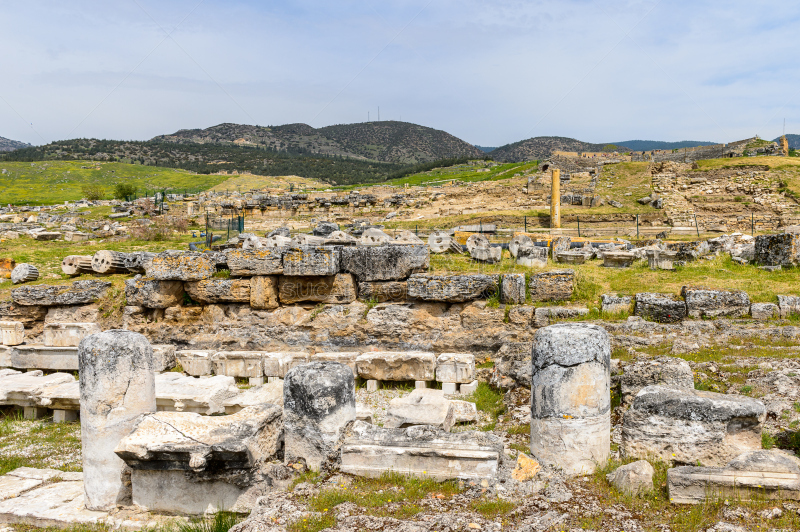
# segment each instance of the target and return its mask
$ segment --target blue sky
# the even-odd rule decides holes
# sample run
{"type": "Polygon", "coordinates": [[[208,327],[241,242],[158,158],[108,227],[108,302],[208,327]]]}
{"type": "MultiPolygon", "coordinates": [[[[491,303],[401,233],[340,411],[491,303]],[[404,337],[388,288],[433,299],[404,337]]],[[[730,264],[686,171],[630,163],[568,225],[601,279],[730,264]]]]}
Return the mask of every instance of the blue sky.
{"type": "Polygon", "coordinates": [[[730,141],[758,134],[769,139],[781,134],[785,117],[788,132],[800,133],[799,71],[794,65],[800,58],[800,3],[766,4],[741,1],[623,0],[425,0],[253,2],[230,0],[15,2],[0,0],[0,50],[0,136],[37,144],[73,137],[144,139],[183,128],[202,128],[225,122],[265,125],[304,122],[316,127],[378,118],[409,121],[444,130],[474,144],[496,146],[539,135],[569,136],[594,143],[635,139],[730,141]]]}

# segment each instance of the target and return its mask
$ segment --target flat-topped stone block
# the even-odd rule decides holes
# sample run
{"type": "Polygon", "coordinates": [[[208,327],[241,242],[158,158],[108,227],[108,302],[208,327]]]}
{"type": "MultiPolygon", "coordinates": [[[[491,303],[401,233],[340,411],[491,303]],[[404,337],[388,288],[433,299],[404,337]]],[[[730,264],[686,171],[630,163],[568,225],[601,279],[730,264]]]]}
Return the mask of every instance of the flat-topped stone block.
{"type": "Polygon", "coordinates": [[[178,373],[164,373],[155,376],[156,403],[158,411],[190,412],[208,415],[225,413],[224,402],[240,393],[233,377],[225,376],[203,377],[199,378],[184,376],[178,373]]]}
{"type": "Polygon", "coordinates": [[[294,352],[263,352],[264,376],[283,379],[288,372],[293,368],[310,362],[309,353],[304,351],[298,351],[294,352]]]}
{"type": "Polygon", "coordinates": [[[97,525],[107,522],[108,513],[101,511],[93,511],[85,509],[84,498],[84,481],[66,481],[46,485],[29,490],[16,497],[6,499],[0,503],[0,522],[8,524],[33,525],[39,527],[65,527],[80,525],[97,525]]]}
{"type": "Polygon", "coordinates": [[[7,354],[7,366],[20,369],[31,369],[65,371],[79,371],[78,347],[53,347],[34,344],[29,345],[20,345],[10,348],[7,354]]]}
{"type": "Polygon", "coordinates": [[[800,315],[800,296],[795,296],[777,295],[780,316],[783,320],[795,314],[800,315]]]}
{"type": "Polygon", "coordinates": [[[389,302],[406,301],[408,294],[407,282],[403,281],[368,281],[358,283],[359,299],[366,301],[373,300],[380,303],[389,302]]]}
{"type": "Polygon", "coordinates": [[[215,375],[224,375],[233,377],[248,378],[259,378],[264,376],[264,356],[262,352],[254,351],[224,351],[213,353],[212,360],[213,371],[215,375]]]}
{"type": "Polygon", "coordinates": [[[356,361],[358,376],[364,379],[382,381],[427,381],[434,380],[436,364],[435,354],[431,352],[369,352],[359,355],[356,361]]]}
{"type": "Polygon", "coordinates": [[[101,332],[100,326],[96,323],[46,323],[43,330],[44,345],[47,347],[77,347],[81,340],[85,337],[89,335],[101,332]]]}
{"type": "Polygon", "coordinates": [[[685,388],[674,388],[658,385],[643,388],[633,399],[632,407],[625,413],[623,426],[621,451],[625,456],[643,458],[653,456],[680,464],[694,464],[698,462],[708,466],[722,467],[739,454],[761,448],[761,433],[767,410],[760,401],[743,396],[722,394],[685,388]]]}
{"type": "Polygon", "coordinates": [[[493,481],[503,460],[503,444],[499,438],[488,432],[465,432],[451,433],[428,426],[414,426],[402,429],[382,428],[357,420],[349,430],[341,451],[341,471],[348,474],[376,478],[389,471],[420,477],[429,477],[441,481],[452,479],[476,479],[493,481]]]}
{"type": "Polygon", "coordinates": [[[184,284],[180,281],[169,281],[149,279],[137,276],[136,278],[125,280],[125,289],[127,304],[131,306],[139,306],[147,308],[155,308],[162,309],[178,305],[183,303],[184,291],[184,284]]]}
{"type": "Polygon", "coordinates": [[[449,432],[455,421],[455,410],[451,402],[445,398],[442,390],[422,388],[413,390],[409,395],[392,399],[389,404],[384,421],[384,428],[403,428],[416,425],[428,425],[449,432]]]}
{"type": "Polygon", "coordinates": [[[216,263],[208,254],[189,252],[179,252],[169,251],[157,254],[145,267],[147,277],[156,280],[198,281],[211,278],[216,270],[216,263]]]}
{"type": "Polygon", "coordinates": [[[205,350],[185,350],[176,352],[176,358],[184,372],[191,376],[208,376],[213,374],[213,368],[212,357],[215,351],[205,350]]]}
{"type": "Polygon", "coordinates": [[[531,268],[542,268],[547,266],[548,254],[548,248],[540,246],[536,246],[532,244],[522,243],[517,251],[516,264],[519,265],[531,268]]]}
{"type": "Polygon", "coordinates": [[[556,255],[556,262],[566,264],[579,265],[584,264],[587,258],[586,253],[581,252],[564,251],[566,252],[561,252],[556,255]]]}
{"type": "Polygon", "coordinates": [[[674,263],[677,259],[678,254],[676,251],[654,250],[647,250],[646,253],[648,260],[649,269],[654,270],[674,270],[674,263]]]}
{"type": "Polygon", "coordinates": [[[533,274],[529,278],[529,290],[532,301],[556,301],[569,300],[572,296],[574,288],[574,270],[555,270],[533,274]]]}
{"type": "Polygon", "coordinates": [[[235,279],[213,278],[199,281],[185,282],[184,285],[186,292],[192,300],[205,304],[222,303],[250,303],[250,279],[235,279]]]}
{"type": "Polygon", "coordinates": [[[231,275],[236,277],[263,276],[278,275],[283,273],[283,254],[287,247],[267,247],[256,249],[237,249],[229,250],[227,254],[227,261],[231,275]]]}
{"type": "Polygon", "coordinates": [[[534,311],[534,327],[545,327],[560,320],[569,319],[573,319],[582,316],[587,315],[589,311],[587,307],[568,307],[553,306],[549,307],[537,307],[534,311]]]}
{"type": "Polygon", "coordinates": [[[475,380],[475,362],[474,355],[467,353],[442,353],[436,359],[436,381],[446,383],[469,383],[475,380]]]}
{"type": "Polygon", "coordinates": [[[652,293],[639,293],[635,295],[635,315],[643,318],[647,320],[663,323],[677,323],[687,316],[687,310],[685,301],[677,297],[670,294],[652,293]]]}
{"type": "Polygon", "coordinates": [[[39,399],[48,388],[64,384],[76,382],[74,376],[63,373],[55,373],[45,376],[42,371],[37,370],[24,373],[14,372],[0,377],[0,405],[14,405],[22,407],[40,407],[39,399]]]}
{"type": "Polygon", "coordinates": [[[660,357],[653,360],[642,360],[626,366],[624,373],[620,379],[620,389],[624,403],[630,403],[640,390],[648,386],[661,385],[673,388],[679,388],[694,389],[694,376],[690,365],[682,359],[670,357],[660,357]]]}
{"type": "Polygon", "coordinates": [[[7,346],[15,346],[23,343],[24,339],[24,326],[21,322],[11,321],[0,321],[0,335],[2,339],[2,345],[7,346]]]}
{"type": "Polygon", "coordinates": [[[701,288],[682,287],[682,295],[685,299],[688,315],[695,318],[708,317],[743,317],[749,315],[750,305],[749,297],[745,291],[734,291],[712,290],[701,288]]]}
{"type": "Polygon", "coordinates": [[[732,498],[738,501],[789,500],[800,500],[800,461],[793,455],[780,451],[755,450],[739,455],[723,467],[705,467],[687,466],[672,468],[667,471],[667,479],[670,502],[674,504],[699,504],[709,500],[719,500],[732,498]]]}
{"type": "Polygon", "coordinates": [[[106,290],[111,287],[111,283],[106,281],[88,280],[80,280],[67,285],[45,285],[25,286],[16,288],[11,291],[13,302],[19,305],[37,306],[51,306],[84,305],[93,303],[102,297],[106,290]]]}
{"type": "Polygon", "coordinates": [[[788,233],[781,234],[761,235],[755,237],[754,259],[756,263],[760,265],[775,266],[779,265],[784,266],[791,266],[800,264],[800,234],[788,233]]]}
{"type": "Polygon", "coordinates": [[[620,268],[629,268],[636,259],[636,255],[634,253],[621,251],[607,251],[602,253],[603,259],[603,267],[620,268]]]}
{"type": "Polygon", "coordinates": [[[305,301],[329,304],[348,304],[354,302],[358,296],[355,278],[350,274],[337,274],[325,276],[282,276],[278,278],[278,296],[281,304],[291,304],[305,301]]]}
{"type": "Polygon", "coordinates": [[[321,352],[309,357],[309,361],[318,362],[337,362],[345,365],[349,367],[353,370],[355,376],[357,376],[357,359],[361,352],[321,352]]]}
{"type": "Polygon", "coordinates": [[[283,379],[257,386],[254,386],[228,399],[223,402],[226,414],[232,414],[240,411],[248,407],[266,404],[283,405],[283,379]]]}
{"type": "Polygon", "coordinates": [[[632,296],[618,296],[614,294],[601,294],[601,311],[607,313],[616,314],[624,312],[628,312],[631,310],[632,296]]]}
{"type": "Polygon", "coordinates": [[[430,260],[429,248],[424,244],[416,244],[398,245],[388,244],[377,246],[354,246],[341,248],[341,271],[350,273],[356,276],[359,282],[376,281],[395,281],[408,278],[412,274],[422,272],[428,268],[430,260]]]}
{"type": "Polygon", "coordinates": [[[412,298],[432,301],[453,302],[464,302],[477,299],[486,299],[497,293],[499,279],[498,275],[473,274],[469,275],[448,275],[414,274],[408,278],[408,296],[412,298]]]}
{"type": "Polygon", "coordinates": [[[338,247],[332,246],[315,246],[305,246],[291,247],[285,250],[283,254],[283,275],[288,276],[330,276],[335,275],[340,272],[340,251],[338,247]]]}

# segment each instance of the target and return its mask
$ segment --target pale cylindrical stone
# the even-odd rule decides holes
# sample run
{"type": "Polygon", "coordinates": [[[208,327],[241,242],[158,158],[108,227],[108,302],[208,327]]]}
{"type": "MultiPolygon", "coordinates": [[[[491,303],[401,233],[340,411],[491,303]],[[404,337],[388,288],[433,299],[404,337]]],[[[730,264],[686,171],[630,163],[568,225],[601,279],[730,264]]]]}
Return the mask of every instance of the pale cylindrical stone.
{"type": "Polygon", "coordinates": [[[92,270],[98,273],[127,273],[128,270],[125,265],[126,254],[115,251],[107,250],[101,250],[96,252],[92,259],[92,270]]]}
{"type": "Polygon", "coordinates": [[[540,329],[534,337],[532,353],[531,418],[531,451],[540,461],[560,468],[568,475],[589,474],[607,461],[610,453],[610,342],[606,330],[596,325],[575,323],[553,325],[540,329]]]}
{"type": "Polygon", "coordinates": [[[39,271],[34,265],[26,263],[20,263],[12,271],[10,277],[13,284],[18,284],[37,280],[39,277],[39,271]]]}
{"type": "Polygon", "coordinates": [[[80,377],[80,411],[85,501],[87,509],[103,511],[112,509],[130,497],[130,473],[123,462],[113,451],[122,438],[130,434],[138,417],[142,414],[156,411],[153,349],[144,335],[124,330],[110,330],[85,337],[78,346],[78,353],[80,377]]]}
{"type": "Polygon", "coordinates": [[[310,470],[318,470],[337,460],[339,449],[339,441],[343,436],[343,428],[356,417],[355,394],[355,381],[353,371],[349,366],[335,362],[314,362],[293,368],[286,375],[284,382],[284,425],[285,457],[286,463],[303,461],[310,470]]]}
{"type": "Polygon", "coordinates": [[[550,228],[560,228],[560,169],[552,169],[551,204],[550,213],[551,219],[550,228]]]}
{"type": "Polygon", "coordinates": [[[93,272],[91,265],[92,261],[92,256],[71,255],[64,258],[61,265],[62,270],[66,275],[74,276],[93,272]]]}

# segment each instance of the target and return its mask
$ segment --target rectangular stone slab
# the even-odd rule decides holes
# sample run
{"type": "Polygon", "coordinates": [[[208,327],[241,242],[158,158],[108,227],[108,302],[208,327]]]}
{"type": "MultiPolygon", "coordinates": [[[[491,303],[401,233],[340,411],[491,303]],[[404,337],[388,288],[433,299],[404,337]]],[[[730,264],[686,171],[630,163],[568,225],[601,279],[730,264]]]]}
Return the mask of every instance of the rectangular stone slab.
{"type": "Polygon", "coordinates": [[[201,378],[187,377],[177,373],[164,373],[156,375],[155,382],[157,407],[159,411],[190,412],[209,415],[224,413],[224,401],[240,393],[233,377],[219,376],[201,378]]]}
{"type": "Polygon", "coordinates": [[[83,481],[69,481],[52,484],[31,490],[17,497],[0,502],[0,522],[10,524],[26,524],[41,527],[65,527],[69,525],[102,523],[108,516],[106,512],[87,511],[84,506],[84,494],[83,481]]]}
{"type": "Polygon", "coordinates": [[[229,250],[227,254],[227,262],[232,276],[257,276],[278,275],[283,273],[283,263],[282,258],[285,248],[276,248],[244,249],[229,250]]]}
{"type": "Polygon", "coordinates": [[[20,345],[11,349],[9,353],[9,366],[14,368],[25,369],[34,369],[64,371],[77,371],[79,368],[77,347],[53,347],[41,345],[20,345]]]}
{"type": "Polygon", "coordinates": [[[475,364],[474,355],[467,353],[443,353],[437,357],[436,364],[436,379],[439,382],[456,383],[469,383],[475,380],[475,364]]]}
{"type": "Polygon", "coordinates": [[[384,381],[427,381],[434,380],[436,362],[434,353],[430,352],[370,352],[359,355],[356,361],[358,376],[364,379],[384,381]]]}
{"type": "Polygon", "coordinates": [[[23,343],[24,339],[24,326],[21,322],[11,321],[0,321],[0,334],[2,337],[2,345],[7,346],[14,346],[23,343]]]}
{"type": "Polygon", "coordinates": [[[38,406],[38,399],[45,389],[56,385],[75,382],[74,376],[63,373],[55,373],[45,376],[39,370],[25,373],[21,373],[0,377],[0,404],[7,405],[14,405],[26,407],[33,407],[38,406]]]}
{"type": "Polygon", "coordinates": [[[251,378],[264,377],[264,372],[263,353],[256,351],[225,351],[215,353],[212,357],[213,370],[215,375],[224,375],[243,378],[247,377],[251,378]]]}
{"type": "Polygon", "coordinates": [[[726,468],[716,468],[685,466],[669,469],[667,473],[669,500],[674,504],[700,504],[708,498],[735,498],[742,501],[771,499],[800,500],[800,473],[760,471],[739,471],[726,468]]]}
{"type": "Polygon", "coordinates": [[[101,332],[100,326],[96,323],[48,323],[44,325],[43,333],[44,345],[48,347],[77,347],[81,340],[86,336],[101,332]]]}
{"type": "Polygon", "coordinates": [[[386,429],[356,420],[342,447],[342,459],[341,472],[375,478],[389,471],[420,477],[431,477],[441,481],[449,479],[495,479],[502,458],[503,448],[501,441],[491,434],[479,432],[448,433],[431,427],[419,426],[402,429],[386,429]]]}
{"type": "Polygon", "coordinates": [[[184,372],[192,376],[206,376],[213,374],[213,365],[212,360],[213,352],[204,350],[187,350],[176,352],[176,358],[184,372]]]}
{"type": "Polygon", "coordinates": [[[339,248],[332,246],[301,246],[286,249],[283,254],[283,274],[287,276],[328,276],[337,274],[340,270],[340,257],[339,248]]]}
{"type": "Polygon", "coordinates": [[[362,353],[358,352],[325,352],[321,353],[316,353],[308,360],[312,362],[323,361],[329,361],[342,363],[350,367],[353,371],[355,376],[358,376],[356,365],[357,357],[362,353]]]}
{"type": "Polygon", "coordinates": [[[151,511],[196,515],[235,510],[239,512],[251,510],[255,499],[247,496],[248,490],[220,480],[215,481],[193,482],[187,479],[185,471],[163,470],[133,470],[131,475],[132,491],[132,501],[135,506],[151,511]]]}
{"type": "Polygon", "coordinates": [[[264,375],[268,377],[277,377],[283,379],[288,371],[292,368],[309,362],[309,354],[306,352],[299,351],[297,352],[267,352],[263,353],[264,357],[264,375]]]}
{"type": "Polygon", "coordinates": [[[4,476],[0,477],[0,501],[16,497],[25,492],[41,485],[44,481],[37,479],[22,478],[9,475],[4,476]]]}

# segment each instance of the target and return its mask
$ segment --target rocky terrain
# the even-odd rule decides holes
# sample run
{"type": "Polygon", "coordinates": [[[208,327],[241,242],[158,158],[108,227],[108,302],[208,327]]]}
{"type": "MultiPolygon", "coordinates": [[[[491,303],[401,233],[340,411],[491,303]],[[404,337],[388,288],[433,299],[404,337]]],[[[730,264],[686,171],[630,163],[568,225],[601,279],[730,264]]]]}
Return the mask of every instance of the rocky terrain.
{"type": "MultiPolygon", "coordinates": [[[[515,162],[548,158],[554,151],[579,152],[602,152],[608,144],[593,144],[566,137],[536,137],[506,145],[495,149],[490,153],[495,160],[515,162]]],[[[623,146],[617,146],[617,151],[630,151],[630,149],[623,146]]]]}
{"type": "Polygon", "coordinates": [[[11,140],[0,136],[0,152],[8,152],[13,151],[18,149],[31,147],[31,145],[23,142],[11,140]]]}

